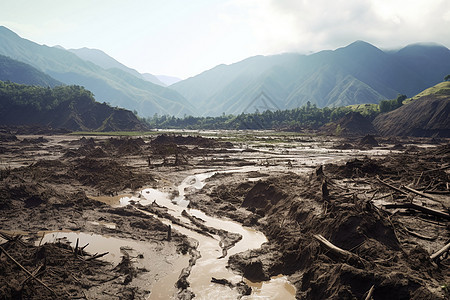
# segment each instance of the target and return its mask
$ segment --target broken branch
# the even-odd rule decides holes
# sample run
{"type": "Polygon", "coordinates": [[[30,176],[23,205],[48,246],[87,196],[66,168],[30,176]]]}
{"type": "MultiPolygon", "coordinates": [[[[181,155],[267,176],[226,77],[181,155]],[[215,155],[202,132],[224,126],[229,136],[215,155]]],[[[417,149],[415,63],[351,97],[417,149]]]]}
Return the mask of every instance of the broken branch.
{"type": "Polygon", "coordinates": [[[449,243],[446,245],[438,251],[430,256],[430,259],[434,261],[439,259],[440,255],[441,257],[442,255],[450,250],[450,243],[449,243]]]}
{"type": "Polygon", "coordinates": [[[426,214],[431,215],[449,220],[450,220],[450,215],[447,213],[429,208],[419,205],[412,203],[390,203],[392,204],[387,204],[383,205],[386,209],[399,208],[405,208],[414,209],[422,212],[426,214]]]}
{"type": "Polygon", "coordinates": [[[432,200],[441,204],[443,204],[442,201],[441,201],[430,195],[427,195],[414,189],[407,186],[403,186],[401,187],[413,193],[428,199],[432,200]]]}
{"type": "Polygon", "coordinates": [[[74,249],[74,255],[77,256],[78,252],[78,250],[79,238],[77,238],[76,245],[74,249]]]}
{"type": "Polygon", "coordinates": [[[388,187],[398,192],[403,194],[408,195],[408,193],[388,183],[380,179],[378,175],[376,178],[379,182],[388,187]]]}
{"type": "Polygon", "coordinates": [[[318,240],[320,244],[329,250],[337,255],[342,257],[350,261],[351,260],[357,263],[358,264],[362,264],[363,260],[358,256],[349,251],[340,248],[336,246],[319,234],[312,236],[317,240],[318,240]]]}
{"type": "Polygon", "coordinates": [[[39,283],[43,286],[53,294],[57,296],[56,292],[39,279],[37,278],[10,255],[4,248],[0,246],[0,249],[2,253],[3,253],[18,266],[28,275],[39,283]]]}
{"type": "Polygon", "coordinates": [[[86,261],[88,261],[102,257],[110,253],[108,252],[104,252],[106,253],[97,254],[91,257],[86,259],[86,261]]]}
{"type": "Polygon", "coordinates": [[[436,237],[431,237],[423,235],[420,234],[406,227],[404,229],[410,234],[413,236],[414,236],[421,239],[433,241],[437,239],[437,235],[436,237]]]}
{"type": "Polygon", "coordinates": [[[440,170],[444,170],[450,168],[450,164],[443,166],[439,168],[432,169],[424,171],[424,173],[426,173],[440,170]]]}
{"type": "Polygon", "coordinates": [[[365,299],[365,300],[369,300],[373,297],[372,296],[374,289],[374,285],[371,285],[373,286],[369,289],[368,294],[365,299]]]}

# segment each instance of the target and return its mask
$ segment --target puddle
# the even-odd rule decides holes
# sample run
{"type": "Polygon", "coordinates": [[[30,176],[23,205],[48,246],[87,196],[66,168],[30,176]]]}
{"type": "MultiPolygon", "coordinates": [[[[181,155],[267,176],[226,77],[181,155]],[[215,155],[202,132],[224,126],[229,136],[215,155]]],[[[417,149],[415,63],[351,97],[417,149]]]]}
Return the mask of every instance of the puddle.
{"type": "Polygon", "coordinates": [[[129,239],[123,239],[90,233],[56,231],[58,232],[43,232],[37,233],[41,236],[45,234],[41,242],[40,238],[35,244],[50,242],[51,243],[56,242],[60,239],[67,239],[70,243],[72,247],[75,247],[77,239],[79,239],[79,246],[82,247],[89,243],[85,250],[91,254],[110,252],[99,259],[111,262],[114,267],[121,261],[124,251],[128,253],[135,263],[135,268],[144,268],[148,271],[141,273],[138,277],[133,280],[133,284],[138,285],[145,290],[151,290],[152,294],[157,293],[150,299],[167,299],[169,295],[173,295],[177,290],[173,284],[177,280],[181,269],[187,266],[190,257],[187,255],[178,255],[174,249],[168,252],[166,247],[153,243],[136,241],[129,239]],[[165,281],[173,280],[171,285],[165,286],[162,291],[156,284],[161,281],[165,281]],[[159,294],[164,293],[164,297],[154,297],[159,294]]]}
{"type": "Polygon", "coordinates": [[[117,265],[121,260],[123,253],[121,249],[134,249],[126,251],[131,255],[136,255],[148,251],[144,244],[136,241],[103,236],[98,234],[78,232],[71,232],[57,231],[55,232],[39,232],[38,235],[41,236],[44,234],[42,241],[38,240],[37,245],[41,242],[42,244],[47,242],[51,243],[58,242],[59,239],[66,239],[70,242],[71,246],[75,247],[77,238],[79,241],[79,246],[81,247],[89,243],[85,250],[91,253],[99,253],[110,252],[102,258],[117,265]]]}
{"type": "Polygon", "coordinates": [[[110,196],[89,196],[89,198],[102,202],[114,207],[115,205],[116,207],[118,203],[120,203],[121,198],[127,197],[131,197],[133,195],[129,194],[120,194],[122,195],[110,196]]]}
{"type": "Polygon", "coordinates": [[[240,299],[295,299],[296,290],[295,287],[290,284],[286,276],[281,275],[274,277],[272,277],[270,281],[264,282],[253,282],[244,278],[244,282],[252,288],[252,295],[243,297],[240,299]],[[285,288],[280,288],[281,285],[285,288]]]}
{"type": "Polygon", "coordinates": [[[99,222],[92,221],[88,223],[90,223],[90,224],[98,226],[103,226],[110,229],[116,229],[116,224],[113,223],[99,222]]]}

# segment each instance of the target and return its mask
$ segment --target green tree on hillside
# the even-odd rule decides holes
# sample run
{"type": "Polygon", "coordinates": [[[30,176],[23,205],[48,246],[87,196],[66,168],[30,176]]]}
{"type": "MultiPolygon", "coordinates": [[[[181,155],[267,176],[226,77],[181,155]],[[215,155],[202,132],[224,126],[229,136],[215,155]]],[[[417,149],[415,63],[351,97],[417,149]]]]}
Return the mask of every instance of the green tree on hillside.
{"type": "Polygon", "coordinates": [[[403,95],[398,95],[397,99],[389,100],[382,100],[379,104],[381,114],[382,113],[388,112],[396,109],[402,106],[403,105],[403,101],[407,98],[407,96],[402,94],[403,95]]]}
{"type": "Polygon", "coordinates": [[[449,81],[450,79],[450,74],[449,74],[444,77],[444,81],[449,81]]]}
{"type": "Polygon", "coordinates": [[[397,103],[397,107],[395,108],[397,108],[403,105],[403,101],[407,99],[407,96],[402,94],[403,95],[398,95],[397,100],[396,98],[397,103]]]}

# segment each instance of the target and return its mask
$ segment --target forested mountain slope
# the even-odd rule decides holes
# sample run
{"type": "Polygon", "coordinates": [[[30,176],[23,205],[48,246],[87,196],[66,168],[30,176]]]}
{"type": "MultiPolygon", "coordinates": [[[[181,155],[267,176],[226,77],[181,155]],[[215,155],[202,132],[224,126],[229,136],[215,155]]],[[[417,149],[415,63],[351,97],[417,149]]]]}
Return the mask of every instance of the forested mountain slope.
{"type": "Polygon", "coordinates": [[[203,115],[238,114],[245,112],[296,108],[310,102],[320,107],[342,106],[365,103],[377,103],[382,100],[396,98],[398,94],[414,95],[424,89],[441,81],[450,69],[450,50],[443,46],[431,44],[419,44],[411,45],[397,51],[383,51],[368,43],[362,41],[358,41],[334,51],[324,51],[309,55],[293,54],[283,54],[271,56],[256,56],[231,65],[221,65],[196,76],[177,83],[171,86],[199,108],[203,115]]]}
{"type": "Polygon", "coordinates": [[[96,102],[92,93],[79,86],[59,86],[52,89],[47,87],[47,88],[0,81],[0,125],[36,125],[49,126],[53,128],[63,128],[76,131],[82,130],[109,131],[117,131],[142,130],[147,129],[147,125],[139,120],[132,112],[124,109],[113,108],[105,103],[96,102]]]}
{"type": "Polygon", "coordinates": [[[399,108],[395,110],[378,116],[374,119],[373,124],[381,135],[404,136],[423,136],[450,137],[450,82],[446,81],[438,84],[426,90],[410,101],[399,108]]]}
{"type": "Polygon", "coordinates": [[[175,115],[193,114],[195,109],[186,99],[177,92],[137,77],[125,71],[116,68],[110,69],[105,69],[89,61],[81,59],[77,55],[59,47],[51,47],[40,45],[20,37],[5,27],[0,26],[0,54],[31,65],[41,71],[66,84],[83,86],[94,93],[98,101],[105,101],[113,105],[137,111],[145,117],[157,113],[175,115]]]}

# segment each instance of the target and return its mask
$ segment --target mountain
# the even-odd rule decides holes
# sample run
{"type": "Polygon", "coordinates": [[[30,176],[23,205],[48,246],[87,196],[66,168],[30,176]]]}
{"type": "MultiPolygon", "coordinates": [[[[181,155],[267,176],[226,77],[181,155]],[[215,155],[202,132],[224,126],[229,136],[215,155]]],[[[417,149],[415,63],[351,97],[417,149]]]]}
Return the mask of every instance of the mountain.
{"type": "Polygon", "coordinates": [[[149,73],[141,74],[137,71],[122,64],[104,52],[100,50],[96,49],[84,48],[79,49],[69,49],[69,51],[75,54],[79,57],[84,60],[89,61],[105,69],[109,69],[116,68],[126,72],[136,77],[162,86],[167,86],[162,82],[155,76],[149,73]]]}
{"type": "Polygon", "coordinates": [[[123,70],[116,68],[106,69],[91,62],[82,59],[72,52],[56,47],[51,47],[40,45],[20,37],[5,27],[0,26],[0,54],[31,65],[39,70],[68,85],[81,85],[92,91],[95,95],[97,100],[108,102],[112,105],[138,111],[143,116],[149,116],[156,113],[180,116],[193,113],[196,109],[193,105],[177,92],[173,90],[152,83],[137,77],[123,70]]]}
{"type": "Polygon", "coordinates": [[[380,134],[388,136],[423,136],[450,137],[450,82],[442,82],[424,91],[415,97],[410,101],[399,108],[393,111],[379,115],[374,119],[373,124],[380,134]]]}
{"type": "Polygon", "coordinates": [[[219,65],[194,77],[173,83],[173,78],[161,77],[160,83],[165,80],[170,87],[166,87],[149,82],[158,80],[153,74],[142,74],[120,63],[100,50],[86,48],[67,50],[59,46],[51,47],[40,45],[22,38],[5,27],[0,26],[0,54],[28,64],[65,84],[72,84],[84,86],[95,94],[99,101],[137,111],[143,116],[151,116],[155,114],[181,116],[185,115],[202,116],[215,116],[223,114],[238,114],[258,111],[291,109],[302,106],[309,102],[320,107],[331,107],[370,103],[378,103],[382,100],[396,98],[398,94],[414,95],[422,90],[439,82],[450,71],[450,49],[436,44],[414,44],[395,51],[383,51],[368,43],[359,41],[333,51],[329,50],[307,55],[291,53],[268,56],[255,56],[230,65],[219,65]]]}
{"type": "Polygon", "coordinates": [[[358,41],[333,51],[323,51],[309,55],[294,54],[290,53],[270,56],[255,56],[230,65],[220,65],[191,78],[176,83],[170,86],[199,108],[199,113],[203,115],[238,114],[245,112],[284,109],[289,109],[305,105],[308,101],[320,107],[342,106],[366,103],[378,103],[382,100],[396,98],[398,94],[414,95],[427,87],[440,82],[450,69],[450,50],[440,45],[420,44],[411,45],[396,51],[383,51],[368,43],[362,41],[358,41]]]}
{"type": "Polygon", "coordinates": [[[0,81],[0,125],[35,125],[48,126],[54,128],[63,128],[75,131],[118,131],[147,130],[148,126],[137,118],[131,111],[118,108],[114,108],[104,103],[96,102],[91,92],[79,86],[60,86],[53,88],[34,86],[0,81]]]}
{"type": "MultiPolygon", "coordinates": [[[[167,86],[169,86],[182,80],[183,79],[178,78],[178,77],[163,75],[155,75],[158,79],[159,80],[165,84],[167,86]]],[[[144,73],[143,76],[147,76],[148,74],[149,73],[144,73]]],[[[151,75],[150,73],[149,75],[151,75]]]]}
{"type": "Polygon", "coordinates": [[[5,56],[0,55],[0,81],[9,81],[23,84],[43,86],[44,87],[54,87],[63,84],[50,76],[27,64],[17,61],[5,56]]]}
{"type": "Polygon", "coordinates": [[[158,76],[148,73],[142,73],[140,74],[143,79],[156,84],[163,86],[168,86],[167,84],[158,78],[158,76]]]}

